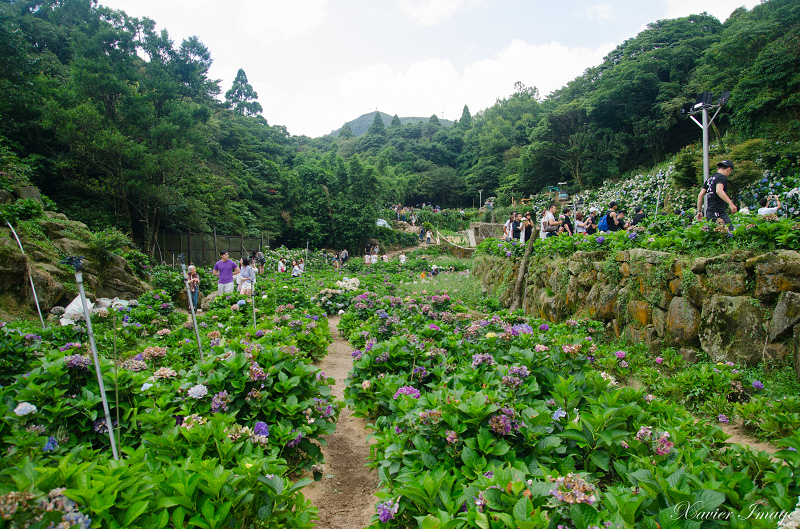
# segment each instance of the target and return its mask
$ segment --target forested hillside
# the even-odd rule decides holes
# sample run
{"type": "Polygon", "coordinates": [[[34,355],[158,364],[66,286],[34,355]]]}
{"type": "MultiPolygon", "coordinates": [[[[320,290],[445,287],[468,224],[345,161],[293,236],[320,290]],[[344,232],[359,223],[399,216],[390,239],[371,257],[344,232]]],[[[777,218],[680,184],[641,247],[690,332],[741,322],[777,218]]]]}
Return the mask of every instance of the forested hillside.
{"type": "MultiPolygon", "coordinates": [[[[0,168],[5,174],[4,189],[30,180],[66,214],[95,228],[116,227],[144,241],[144,250],[151,252],[159,229],[253,235],[263,232],[288,245],[356,247],[373,233],[378,204],[386,202],[413,204],[427,200],[444,206],[471,205],[481,189],[484,197],[497,195],[501,203],[566,179],[575,190],[663,162],[700,138],[700,130],[678,111],[700,91],[731,91],[731,99],[715,122],[714,155],[729,154],[736,144],[748,146],[736,152],[751,162],[751,174],[796,163],[800,130],[800,6],[796,0],[770,0],[749,11],[740,8],[725,23],[705,14],[657,22],[611,51],[603,62],[544,99],[534,87],[518,83],[511,94],[473,115],[467,107],[452,127],[445,127],[434,114],[425,122],[403,123],[395,116],[387,126],[379,112],[361,137],[345,126],[336,137],[291,136],[282,125],[270,125],[242,69],[231,87],[222,87],[207,75],[213,60],[200,35],[176,44],[149,19],[140,19],[81,0],[1,0],[0,5],[0,168]]],[[[683,185],[691,185],[696,178],[697,152],[684,150],[683,185]]]]}

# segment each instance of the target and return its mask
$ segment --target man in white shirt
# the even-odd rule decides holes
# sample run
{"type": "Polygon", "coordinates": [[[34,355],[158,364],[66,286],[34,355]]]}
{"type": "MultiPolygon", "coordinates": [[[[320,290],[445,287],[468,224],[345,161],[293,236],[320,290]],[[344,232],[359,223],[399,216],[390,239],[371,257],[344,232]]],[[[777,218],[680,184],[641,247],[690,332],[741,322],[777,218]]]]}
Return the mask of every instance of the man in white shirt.
{"type": "Polygon", "coordinates": [[[769,195],[768,197],[762,198],[759,202],[760,207],[758,210],[758,215],[763,215],[776,214],[779,209],[780,209],[781,205],[779,198],[775,195],[769,195]],[[770,199],[774,199],[776,202],[776,207],[767,207],[770,199]]]}

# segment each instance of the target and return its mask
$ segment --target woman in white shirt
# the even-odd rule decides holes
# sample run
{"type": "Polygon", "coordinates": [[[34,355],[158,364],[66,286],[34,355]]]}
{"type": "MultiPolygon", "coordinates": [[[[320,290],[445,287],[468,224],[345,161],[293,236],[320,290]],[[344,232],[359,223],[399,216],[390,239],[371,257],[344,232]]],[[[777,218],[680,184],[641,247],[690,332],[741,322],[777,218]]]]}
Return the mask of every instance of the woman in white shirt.
{"type": "Polygon", "coordinates": [[[241,281],[240,294],[248,296],[252,295],[252,289],[254,277],[254,270],[250,264],[250,260],[245,256],[242,261],[241,281]]]}

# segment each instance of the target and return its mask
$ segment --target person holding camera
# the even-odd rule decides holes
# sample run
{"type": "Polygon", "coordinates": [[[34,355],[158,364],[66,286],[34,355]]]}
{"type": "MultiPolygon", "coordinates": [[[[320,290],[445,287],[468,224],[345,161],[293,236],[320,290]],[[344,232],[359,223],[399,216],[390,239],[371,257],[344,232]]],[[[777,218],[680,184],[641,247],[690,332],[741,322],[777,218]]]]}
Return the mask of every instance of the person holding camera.
{"type": "Polygon", "coordinates": [[[769,195],[765,198],[762,198],[759,203],[758,215],[764,215],[777,214],[777,212],[781,207],[781,203],[777,195],[769,195]],[[773,207],[767,207],[771,200],[775,200],[777,206],[773,207]]]}

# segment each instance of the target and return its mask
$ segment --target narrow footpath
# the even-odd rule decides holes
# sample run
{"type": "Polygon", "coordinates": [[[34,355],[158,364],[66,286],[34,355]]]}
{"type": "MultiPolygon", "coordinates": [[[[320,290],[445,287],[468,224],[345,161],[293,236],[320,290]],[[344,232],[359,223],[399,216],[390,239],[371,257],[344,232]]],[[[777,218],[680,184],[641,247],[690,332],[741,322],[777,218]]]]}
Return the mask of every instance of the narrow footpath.
{"type": "MultiPolygon", "coordinates": [[[[376,497],[372,494],[378,489],[378,473],[365,467],[369,456],[369,447],[365,419],[352,417],[349,408],[344,408],[339,417],[335,433],[326,437],[327,445],[321,448],[325,458],[325,469],[322,480],[303,489],[303,493],[319,510],[320,520],[317,527],[321,529],[361,529],[367,526],[370,518],[375,512],[376,497]]],[[[339,316],[335,316],[328,319],[334,341],[328,348],[328,355],[318,364],[326,376],[336,379],[331,394],[342,401],[346,378],[352,368],[351,347],[338,333],[339,316]]]]}

